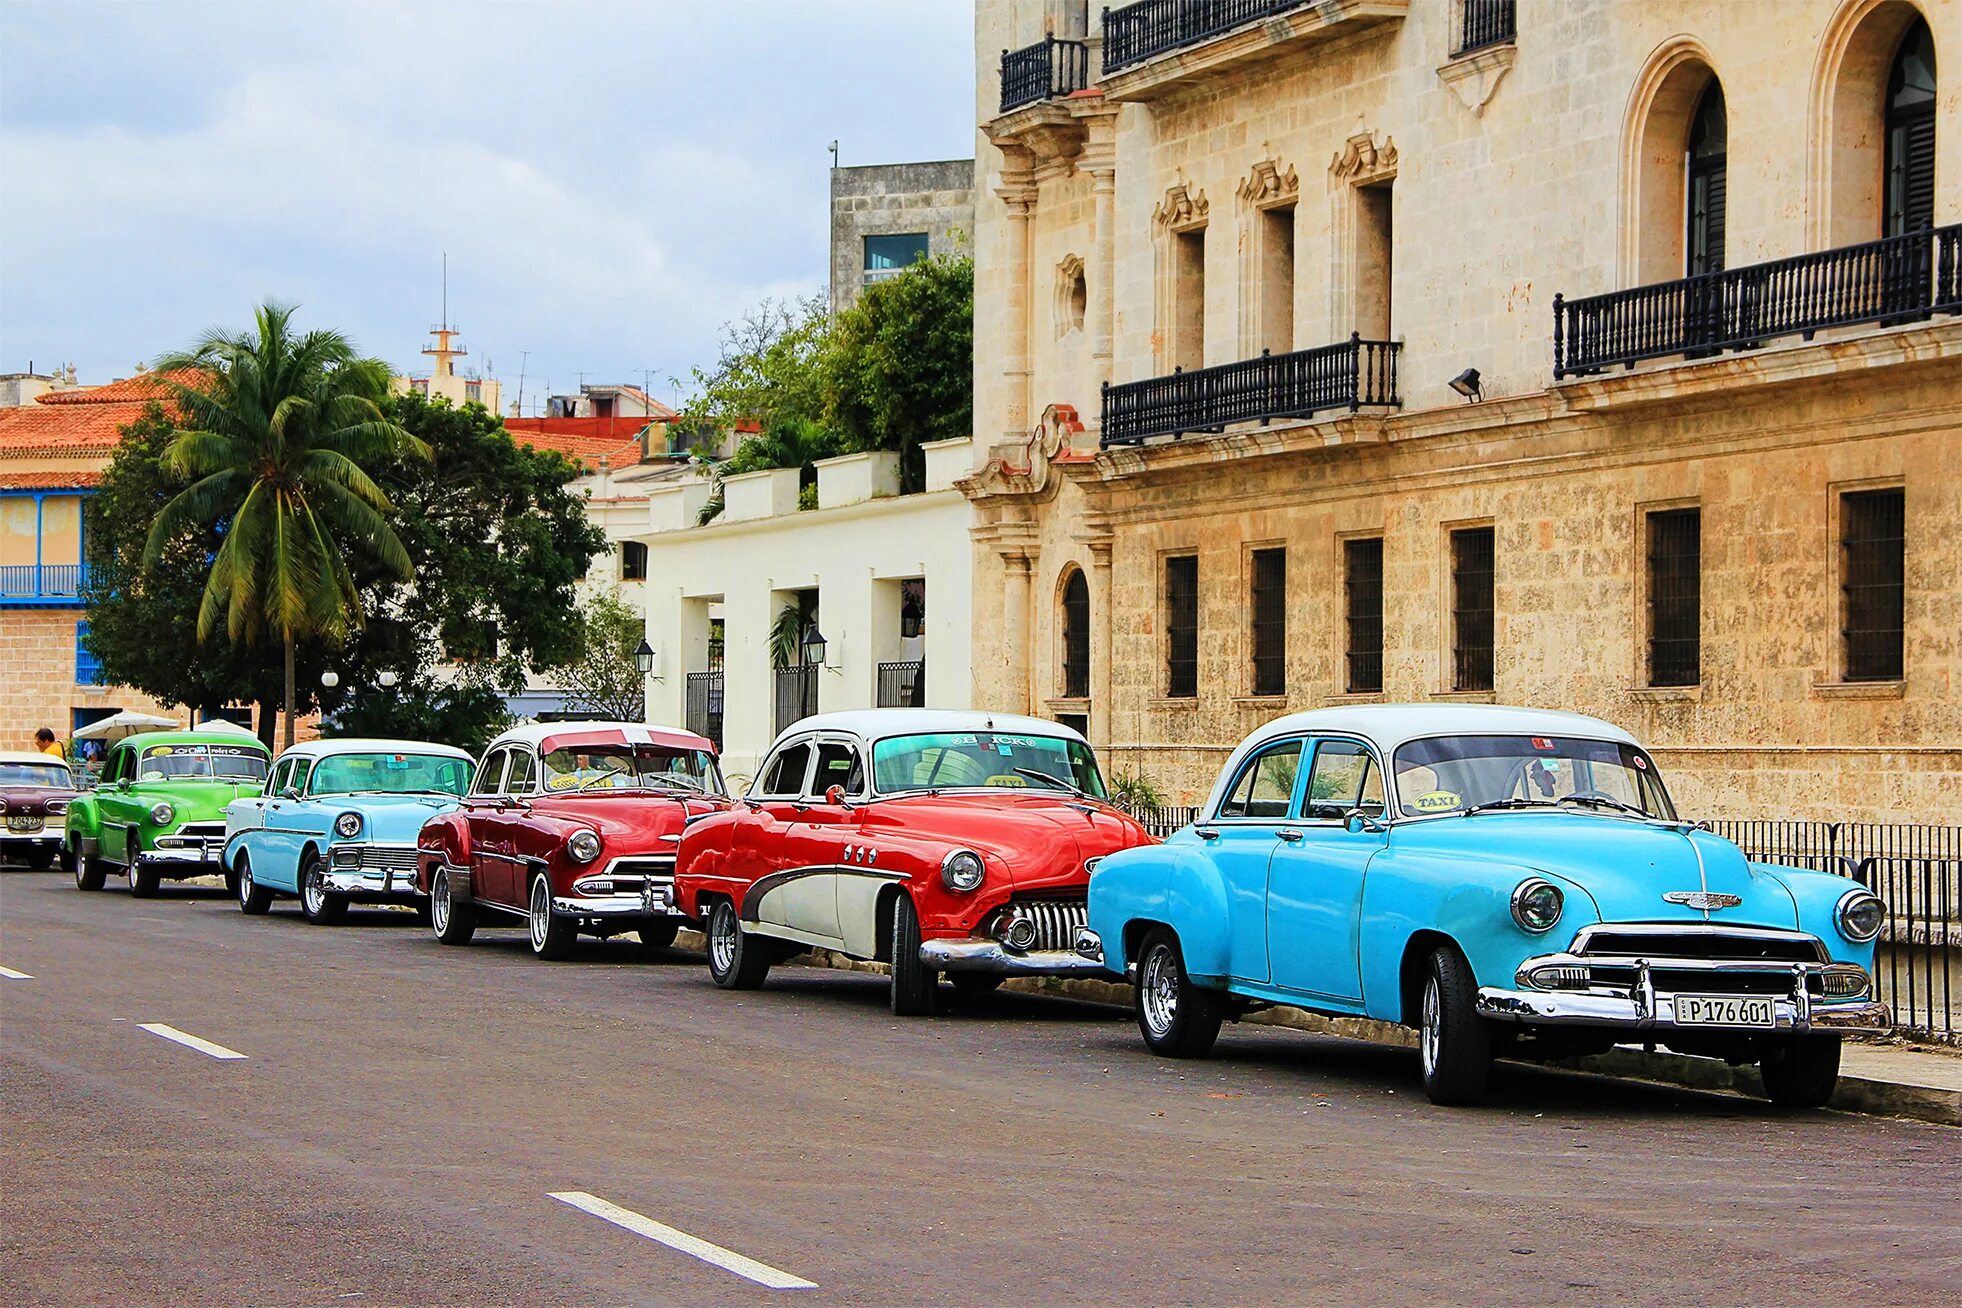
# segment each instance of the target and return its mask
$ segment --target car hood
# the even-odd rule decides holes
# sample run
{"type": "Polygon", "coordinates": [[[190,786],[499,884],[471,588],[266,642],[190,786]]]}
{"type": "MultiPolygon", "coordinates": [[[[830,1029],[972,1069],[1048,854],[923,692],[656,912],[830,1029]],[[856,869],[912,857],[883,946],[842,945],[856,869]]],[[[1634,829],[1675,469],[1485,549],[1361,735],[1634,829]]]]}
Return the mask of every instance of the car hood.
{"type": "Polygon", "coordinates": [[[1394,843],[1403,851],[1470,860],[1482,866],[1528,869],[1554,877],[1586,893],[1603,921],[1685,921],[1791,929],[1798,927],[1798,909],[1790,889],[1771,869],[1750,864],[1735,845],[1710,833],[1594,814],[1500,812],[1426,820],[1395,828],[1394,843]],[[1742,902],[1707,912],[1663,897],[1667,893],[1700,891],[1736,896],[1742,902]]]}
{"type": "Polygon", "coordinates": [[[1104,803],[1051,794],[964,792],[895,797],[870,803],[864,810],[863,828],[892,827],[901,832],[970,847],[1002,863],[1015,883],[1055,881],[1059,876],[1077,877],[1084,862],[1126,848],[1152,842],[1136,821],[1104,803]]]}
{"type": "MultiPolygon", "coordinates": [[[[678,837],[689,818],[727,809],[729,802],[716,797],[640,793],[604,795],[549,795],[532,798],[529,811],[539,818],[554,818],[593,828],[605,839],[657,841],[666,836],[678,837]]],[[[649,848],[648,853],[673,853],[676,841],[661,841],[658,848],[649,848]]]]}
{"type": "MultiPolygon", "coordinates": [[[[153,803],[168,802],[181,811],[189,810],[220,817],[225,806],[236,799],[261,796],[264,783],[253,781],[228,782],[181,779],[180,780],[139,782],[132,784],[127,796],[153,803]]],[[[100,791],[105,797],[121,793],[112,786],[100,791]]]]}
{"type": "Polygon", "coordinates": [[[356,812],[364,818],[361,838],[375,841],[413,844],[422,825],[433,816],[456,809],[462,803],[459,799],[445,795],[356,794],[314,796],[309,799],[330,822],[342,812],[356,812]]]}

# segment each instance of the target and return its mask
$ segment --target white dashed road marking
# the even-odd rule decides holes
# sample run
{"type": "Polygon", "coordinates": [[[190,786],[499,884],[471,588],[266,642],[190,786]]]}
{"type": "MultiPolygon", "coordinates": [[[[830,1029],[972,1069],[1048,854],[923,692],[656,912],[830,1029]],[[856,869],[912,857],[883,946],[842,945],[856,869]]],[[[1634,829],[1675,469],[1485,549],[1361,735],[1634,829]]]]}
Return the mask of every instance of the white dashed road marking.
{"type": "Polygon", "coordinates": [[[582,1191],[549,1192],[549,1197],[675,1250],[716,1266],[765,1287],[780,1290],[816,1289],[816,1284],[695,1237],[582,1191]]]}
{"type": "Polygon", "coordinates": [[[31,975],[26,973],[2,966],[0,966],[0,978],[19,980],[33,979],[31,975]]]}
{"type": "Polygon", "coordinates": [[[203,1039],[162,1023],[139,1023],[140,1029],[221,1060],[244,1060],[248,1056],[226,1047],[203,1039]]]}

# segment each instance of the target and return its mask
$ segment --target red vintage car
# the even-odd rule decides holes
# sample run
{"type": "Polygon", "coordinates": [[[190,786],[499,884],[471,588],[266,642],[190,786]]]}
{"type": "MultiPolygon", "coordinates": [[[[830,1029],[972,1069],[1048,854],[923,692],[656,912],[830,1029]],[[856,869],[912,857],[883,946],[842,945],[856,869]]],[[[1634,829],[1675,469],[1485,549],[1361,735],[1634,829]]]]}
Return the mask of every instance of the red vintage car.
{"type": "Polygon", "coordinates": [[[848,712],[806,718],[779,735],[749,791],[733,810],[689,824],[681,842],[671,904],[689,920],[705,924],[711,975],[722,988],[754,988],[774,962],[814,946],[892,964],[892,1011],[911,1016],[932,1012],[943,971],[959,989],[989,989],[1011,975],[1097,975],[1098,965],[1075,952],[1092,870],[1103,855],[1152,841],[1135,820],[1108,803],[1093,751],[1078,733],[1055,723],[1001,714],[898,709],[848,712]]]}
{"type": "Polygon", "coordinates": [[[671,945],[681,921],[649,900],[649,889],[664,890],[672,877],[680,832],[689,820],[729,808],[712,742],[682,730],[625,723],[583,722],[525,726],[506,732],[488,746],[461,809],[435,816],[420,829],[417,857],[418,889],[430,896],[432,926],[439,941],[457,946],[469,942],[478,924],[528,922],[532,952],[544,959],[564,959],[581,933],[604,937],[636,931],[649,949],[671,945]]]}

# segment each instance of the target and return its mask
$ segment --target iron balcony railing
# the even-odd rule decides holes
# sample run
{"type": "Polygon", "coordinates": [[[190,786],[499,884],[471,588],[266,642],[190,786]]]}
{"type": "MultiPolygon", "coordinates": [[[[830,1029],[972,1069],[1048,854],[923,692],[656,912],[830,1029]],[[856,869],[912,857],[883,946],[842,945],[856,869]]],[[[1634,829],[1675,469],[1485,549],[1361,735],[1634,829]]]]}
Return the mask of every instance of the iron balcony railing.
{"type": "Polygon", "coordinates": [[[1302,7],[1311,0],[1140,0],[1136,3],[1103,10],[1103,71],[1106,75],[1162,54],[1210,39],[1225,32],[1279,12],[1302,7]]]}
{"type": "Polygon", "coordinates": [[[1102,393],[1103,445],[1137,444],[1152,436],[1219,431],[1235,423],[1311,416],[1323,410],[1400,405],[1397,376],[1400,343],[1352,337],[1343,343],[1281,354],[1264,353],[1256,358],[1117,385],[1105,384],[1102,393]]]}
{"type": "Polygon", "coordinates": [[[903,707],[926,707],[925,661],[921,660],[882,662],[878,665],[877,705],[882,708],[903,707]]]}
{"type": "Polygon", "coordinates": [[[777,669],[775,675],[775,728],[779,733],[802,718],[812,715],[817,711],[817,665],[805,665],[777,669]]]}
{"type": "Polygon", "coordinates": [[[1800,335],[1809,340],[1818,330],[1868,323],[1889,325],[1962,312],[1962,224],[1951,224],[1861,244],[1578,299],[1554,298],[1554,362],[1556,379],[1669,356],[1705,357],[1722,351],[1758,348],[1771,338],[1800,335]]]}
{"type": "Polygon", "coordinates": [[[87,578],[87,564],[32,565],[0,565],[0,599],[73,598],[79,596],[87,578]]]}
{"type": "Polygon", "coordinates": [[[1510,43],[1516,38],[1516,0],[1463,0],[1458,43],[1453,55],[1463,55],[1485,47],[1510,43]]]}
{"type": "Polygon", "coordinates": [[[1877,996],[1890,1004],[1898,1027],[1952,1043],[1962,1038],[1962,914],[1962,827],[1836,822],[1718,820],[1708,824],[1718,833],[1740,845],[1751,859],[1835,873],[1867,886],[1887,904],[1888,916],[1879,937],[1875,981],[1877,996]]]}
{"type": "Polygon", "coordinates": [[[721,671],[689,672],[686,677],[685,724],[688,730],[712,741],[719,751],[723,747],[724,693],[724,675],[721,671]]]}
{"type": "Polygon", "coordinates": [[[1072,94],[1088,86],[1089,53],[1087,43],[1047,36],[1043,41],[1016,51],[1003,50],[1001,61],[1001,84],[1000,111],[1004,113],[1031,103],[1072,94]]]}

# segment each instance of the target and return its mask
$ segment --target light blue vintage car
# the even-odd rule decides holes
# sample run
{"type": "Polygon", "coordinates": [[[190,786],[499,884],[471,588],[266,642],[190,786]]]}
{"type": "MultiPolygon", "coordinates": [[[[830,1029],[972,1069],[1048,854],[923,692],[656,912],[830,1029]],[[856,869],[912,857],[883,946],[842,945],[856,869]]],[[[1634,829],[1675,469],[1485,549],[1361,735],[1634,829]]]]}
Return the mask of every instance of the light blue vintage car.
{"type": "Polygon", "coordinates": [[[1140,1032],[1155,1053],[1188,1057],[1208,1052],[1223,1020],[1272,1003],[1417,1027],[1424,1087],[1435,1103],[1471,1103],[1483,1096],[1492,1057],[1560,1058],[1636,1041],[1760,1066],[1768,1096],[1783,1105],[1821,1105],[1837,1082],[1841,1030],[1887,1026],[1890,1011],[1873,997],[1871,967],[1886,907],[1859,884],[1832,874],[1753,863],[1732,843],[1678,818],[1654,761],[1628,733],[1589,716],[1492,706],[1384,705],[1309,711],[1270,722],[1233,751],[1197,821],[1163,844],[1109,855],[1092,878],[1081,952],[1133,980],[1140,1032]]]}
{"type": "Polygon", "coordinates": [[[237,884],[240,909],[247,914],[265,914],[277,894],[297,895],[307,919],[321,924],[340,920],[351,902],[397,902],[409,904],[426,917],[427,901],[415,887],[417,836],[425,820],[459,806],[475,761],[464,751],[443,745],[397,740],[335,739],[298,745],[282,753],[271,768],[263,793],[236,800],[226,808],[225,872],[237,884]]]}

